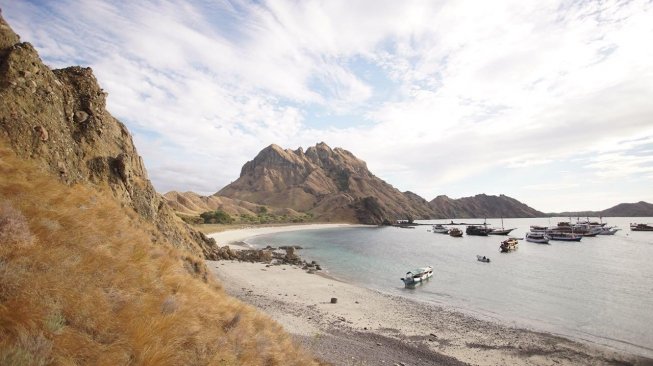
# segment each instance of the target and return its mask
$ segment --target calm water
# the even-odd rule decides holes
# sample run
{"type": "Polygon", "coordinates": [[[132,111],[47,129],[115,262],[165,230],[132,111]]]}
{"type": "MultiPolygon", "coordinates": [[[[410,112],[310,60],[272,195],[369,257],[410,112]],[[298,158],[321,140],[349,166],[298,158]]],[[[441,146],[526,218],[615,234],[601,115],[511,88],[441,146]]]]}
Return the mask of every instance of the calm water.
{"type": "MultiPolygon", "coordinates": [[[[372,289],[417,300],[430,302],[519,326],[551,332],[606,345],[653,358],[653,232],[631,232],[628,227],[629,222],[653,222],[653,218],[608,218],[608,224],[623,228],[616,235],[585,238],[579,243],[553,241],[548,245],[520,241],[519,250],[509,253],[499,253],[500,236],[455,238],[429,232],[430,226],[420,226],[415,229],[404,229],[389,227],[324,229],[273,234],[251,238],[246,241],[256,247],[288,245],[300,245],[305,249],[299,252],[304,259],[319,261],[334,277],[372,289]],[[405,289],[400,279],[409,269],[426,265],[433,265],[436,274],[429,282],[412,290],[405,289]],[[492,263],[486,264],[476,260],[476,254],[489,256],[492,263]]],[[[539,219],[504,219],[504,226],[517,228],[510,236],[523,237],[530,225],[549,225],[549,218],[539,219]]],[[[501,220],[488,220],[489,224],[501,227],[501,220]]],[[[479,222],[483,220],[464,219],[454,221],[479,222]]],[[[445,223],[443,219],[428,222],[445,223]]],[[[560,220],[551,218],[553,224],[560,220]]]]}

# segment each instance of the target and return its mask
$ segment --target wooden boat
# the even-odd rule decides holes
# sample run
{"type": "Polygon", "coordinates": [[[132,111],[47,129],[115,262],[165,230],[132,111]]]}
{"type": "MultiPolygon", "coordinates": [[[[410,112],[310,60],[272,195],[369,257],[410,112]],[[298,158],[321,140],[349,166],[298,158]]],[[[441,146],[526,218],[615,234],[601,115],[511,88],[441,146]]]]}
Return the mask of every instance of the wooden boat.
{"type": "Polygon", "coordinates": [[[511,251],[516,250],[518,246],[518,242],[517,239],[513,238],[509,238],[509,239],[502,241],[500,247],[500,251],[503,252],[507,252],[511,251]]]}
{"type": "Polygon", "coordinates": [[[580,242],[583,236],[572,233],[561,232],[557,232],[553,231],[554,232],[548,232],[547,235],[550,239],[550,240],[563,241],[573,241],[580,242]]]}
{"type": "Polygon", "coordinates": [[[502,228],[500,229],[489,229],[488,234],[491,235],[509,235],[511,231],[515,230],[517,228],[505,229],[505,228],[503,224],[503,218],[501,218],[502,228]]]}
{"type": "Polygon", "coordinates": [[[653,226],[649,224],[641,224],[631,223],[630,226],[631,231],[653,231],[653,226]]]}
{"type": "Polygon", "coordinates": [[[545,234],[541,232],[530,232],[525,234],[525,240],[530,242],[544,244],[548,244],[550,238],[545,234]]]}
{"type": "Polygon", "coordinates": [[[489,258],[485,256],[477,255],[477,260],[482,262],[489,263],[490,263],[490,258],[489,258]]]}
{"type": "Polygon", "coordinates": [[[432,230],[434,233],[447,234],[449,230],[449,229],[445,227],[441,224],[435,224],[437,225],[433,225],[432,230]]]}
{"type": "Polygon", "coordinates": [[[463,236],[463,232],[459,229],[457,228],[453,228],[449,230],[448,234],[453,237],[461,237],[463,236]]]}
{"type": "Polygon", "coordinates": [[[405,283],[405,287],[414,286],[423,282],[427,280],[433,276],[433,268],[430,266],[426,266],[428,267],[418,268],[413,270],[406,273],[406,277],[400,279],[405,283]]]}
{"type": "Polygon", "coordinates": [[[466,233],[467,235],[478,236],[487,236],[489,232],[492,229],[488,229],[487,226],[475,225],[468,225],[466,229],[466,233]]]}

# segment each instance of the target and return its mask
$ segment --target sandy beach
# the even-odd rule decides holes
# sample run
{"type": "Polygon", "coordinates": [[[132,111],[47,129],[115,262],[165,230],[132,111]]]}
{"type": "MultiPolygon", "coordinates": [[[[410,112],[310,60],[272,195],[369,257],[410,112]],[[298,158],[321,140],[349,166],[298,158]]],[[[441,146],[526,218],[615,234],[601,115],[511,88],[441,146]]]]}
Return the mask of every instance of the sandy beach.
{"type": "MultiPolygon", "coordinates": [[[[297,266],[229,261],[208,261],[208,265],[228,293],[256,307],[284,326],[286,330],[321,359],[337,365],[434,365],[508,365],[598,365],[653,364],[652,360],[626,354],[597,345],[582,343],[546,333],[514,328],[508,325],[481,319],[433,304],[417,302],[344,283],[318,274],[310,274],[297,266]],[[337,303],[331,303],[331,298],[337,298],[337,303]]],[[[299,230],[303,227],[275,227],[220,233],[220,240],[242,240],[250,236],[279,231],[299,230]]]]}
{"type": "Polygon", "coordinates": [[[227,245],[231,248],[236,250],[245,248],[241,242],[247,238],[267,234],[303,230],[311,230],[332,228],[349,227],[364,226],[366,225],[343,224],[302,224],[298,225],[272,226],[262,226],[264,227],[255,226],[234,230],[230,230],[209,234],[207,236],[216,240],[217,244],[221,246],[227,245]]]}

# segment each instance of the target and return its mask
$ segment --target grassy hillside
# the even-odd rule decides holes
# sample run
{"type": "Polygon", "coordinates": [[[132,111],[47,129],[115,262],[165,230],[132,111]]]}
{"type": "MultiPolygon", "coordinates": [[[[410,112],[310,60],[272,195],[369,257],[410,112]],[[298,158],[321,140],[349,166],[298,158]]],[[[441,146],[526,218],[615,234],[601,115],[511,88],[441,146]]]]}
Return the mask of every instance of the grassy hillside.
{"type": "Polygon", "coordinates": [[[84,365],[308,365],[317,363],[295,345],[277,324],[247,305],[227,296],[209,276],[200,258],[174,248],[166,242],[153,243],[145,228],[149,226],[131,209],[120,207],[108,192],[99,192],[81,185],[66,186],[30,163],[19,159],[0,142],[0,365],[43,365],[47,364],[84,365]]]}

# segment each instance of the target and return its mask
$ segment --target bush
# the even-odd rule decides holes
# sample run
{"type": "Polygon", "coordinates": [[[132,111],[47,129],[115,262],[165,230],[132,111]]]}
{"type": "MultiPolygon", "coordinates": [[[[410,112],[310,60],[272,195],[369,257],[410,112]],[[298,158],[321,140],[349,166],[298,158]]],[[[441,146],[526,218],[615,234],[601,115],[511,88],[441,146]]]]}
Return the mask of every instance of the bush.
{"type": "Polygon", "coordinates": [[[205,224],[229,224],[234,222],[234,219],[228,214],[222,210],[219,209],[215,211],[210,211],[200,214],[200,216],[203,220],[205,224]]]}

